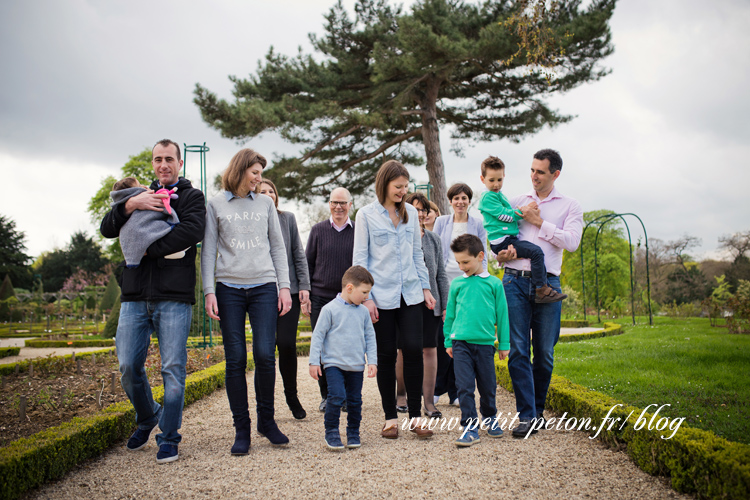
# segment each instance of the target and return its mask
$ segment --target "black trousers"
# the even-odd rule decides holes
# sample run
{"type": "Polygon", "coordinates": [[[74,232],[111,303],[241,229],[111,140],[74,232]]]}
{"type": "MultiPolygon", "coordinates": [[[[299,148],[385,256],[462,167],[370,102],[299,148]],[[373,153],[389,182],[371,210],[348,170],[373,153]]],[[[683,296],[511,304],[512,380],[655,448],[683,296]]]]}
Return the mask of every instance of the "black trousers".
{"type": "MultiPolygon", "coordinates": [[[[334,299],[336,297],[329,297],[315,296],[311,295],[311,313],[310,315],[311,325],[314,330],[323,307],[334,299]]],[[[327,399],[328,393],[327,378],[326,380],[325,370],[321,366],[322,374],[318,380],[319,389],[322,399],[327,399]]]]}
{"type": "Polygon", "coordinates": [[[276,345],[278,349],[279,357],[279,368],[283,383],[285,395],[288,398],[297,396],[297,365],[296,342],[297,330],[301,308],[298,294],[292,294],[292,306],[290,311],[283,316],[279,316],[277,320],[276,339],[276,345]]]}
{"type": "Polygon", "coordinates": [[[423,378],[423,320],[422,303],[407,306],[402,296],[400,307],[392,310],[378,309],[379,319],[374,325],[376,335],[378,359],[378,367],[377,380],[386,420],[398,418],[396,407],[396,380],[395,367],[398,347],[402,348],[404,377],[409,415],[412,418],[421,416],[421,393],[423,378]]]}

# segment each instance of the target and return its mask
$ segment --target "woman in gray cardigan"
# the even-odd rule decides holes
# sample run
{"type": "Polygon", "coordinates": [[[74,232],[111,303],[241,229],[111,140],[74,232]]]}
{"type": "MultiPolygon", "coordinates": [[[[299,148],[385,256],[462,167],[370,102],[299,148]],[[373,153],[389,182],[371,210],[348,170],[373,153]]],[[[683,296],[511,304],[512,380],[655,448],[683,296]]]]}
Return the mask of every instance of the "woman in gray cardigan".
{"type": "MultiPolygon", "coordinates": [[[[423,221],[430,208],[429,201],[422,193],[411,193],[405,200],[418,210],[420,225],[422,229],[422,248],[427,269],[429,275],[431,291],[436,301],[434,311],[423,307],[423,360],[424,370],[422,391],[424,400],[424,414],[428,417],[440,418],[443,414],[435,408],[434,399],[434,394],[437,371],[437,354],[438,330],[442,331],[449,291],[449,283],[445,269],[441,242],[439,236],[433,232],[425,229],[423,221]]],[[[403,373],[401,353],[399,349],[399,356],[397,360],[397,410],[405,412],[406,393],[403,381],[403,373]]]]}
{"type": "Polygon", "coordinates": [[[285,245],[289,270],[290,288],[292,299],[292,308],[289,313],[278,318],[277,327],[276,342],[279,354],[279,369],[283,382],[286,401],[295,419],[302,419],[306,418],[306,412],[299,401],[297,393],[297,364],[296,341],[300,311],[309,316],[310,308],[310,280],[308,266],[303,246],[301,242],[294,213],[279,211],[277,191],[273,182],[264,178],[259,185],[259,192],[272,198],[277,211],[285,245]]]}

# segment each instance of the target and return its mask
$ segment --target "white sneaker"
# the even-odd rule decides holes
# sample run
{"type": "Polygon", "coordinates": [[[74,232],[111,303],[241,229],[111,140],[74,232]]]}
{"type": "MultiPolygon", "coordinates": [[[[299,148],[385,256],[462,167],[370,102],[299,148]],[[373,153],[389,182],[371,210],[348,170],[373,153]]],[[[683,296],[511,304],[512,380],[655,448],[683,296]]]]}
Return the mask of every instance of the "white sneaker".
{"type": "Polygon", "coordinates": [[[454,406],[458,407],[460,406],[458,398],[456,398],[451,404],[454,406]]]}
{"type": "Polygon", "coordinates": [[[440,396],[435,396],[433,397],[434,401],[434,405],[437,405],[439,400],[440,396]]]}

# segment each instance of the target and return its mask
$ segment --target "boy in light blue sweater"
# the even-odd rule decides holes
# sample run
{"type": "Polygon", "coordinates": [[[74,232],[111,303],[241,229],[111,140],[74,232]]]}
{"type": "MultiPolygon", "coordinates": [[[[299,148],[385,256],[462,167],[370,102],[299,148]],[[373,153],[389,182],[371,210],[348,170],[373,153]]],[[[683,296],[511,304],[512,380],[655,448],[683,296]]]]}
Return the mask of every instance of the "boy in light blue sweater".
{"type": "Polygon", "coordinates": [[[348,408],[346,448],[360,448],[360,435],[359,430],[361,419],[363,372],[367,363],[368,378],[376,377],[377,371],[377,352],[374,328],[368,310],[362,304],[368,297],[374,282],[372,275],[363,266],[351,266],[342,277],[342,290],[335,299],[323,307],[312,336],[310,352],[309,372],[313,379],[318,380],[324,366],[328,387],[328,394],[324,420],[326,445],[332,450],[343,450],[344,446],[339,434],[339,423],[342,404],[345,400],[348,408]]]}

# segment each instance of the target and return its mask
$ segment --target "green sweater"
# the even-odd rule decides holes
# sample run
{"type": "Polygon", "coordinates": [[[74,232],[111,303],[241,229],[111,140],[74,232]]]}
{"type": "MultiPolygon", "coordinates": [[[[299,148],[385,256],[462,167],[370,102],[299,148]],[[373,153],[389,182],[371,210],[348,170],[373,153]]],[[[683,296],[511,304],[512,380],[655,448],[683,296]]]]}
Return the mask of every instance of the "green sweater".
{"type": "Polygon", "coordinates": [[[500,192],[486,191],[481,197],[478,208],[483,216],[484,227],[487,232],[488,238],[490,242],[509,235],[514,236],[519,233],[518,222],[522,217],[511,206],[507,198],[500,192]]]}
{"type": "Polygon", "coordinates": [[[452,348],[452,340],[461,340],[468,343],[484,345],[494,345],[496,335],[499,350],[509,350],[509,328],[507,304],[502,281],[496,277],[485,272],[480,275],[458,277],[451,283],[444,326],[445,348],[452,348]]]}

